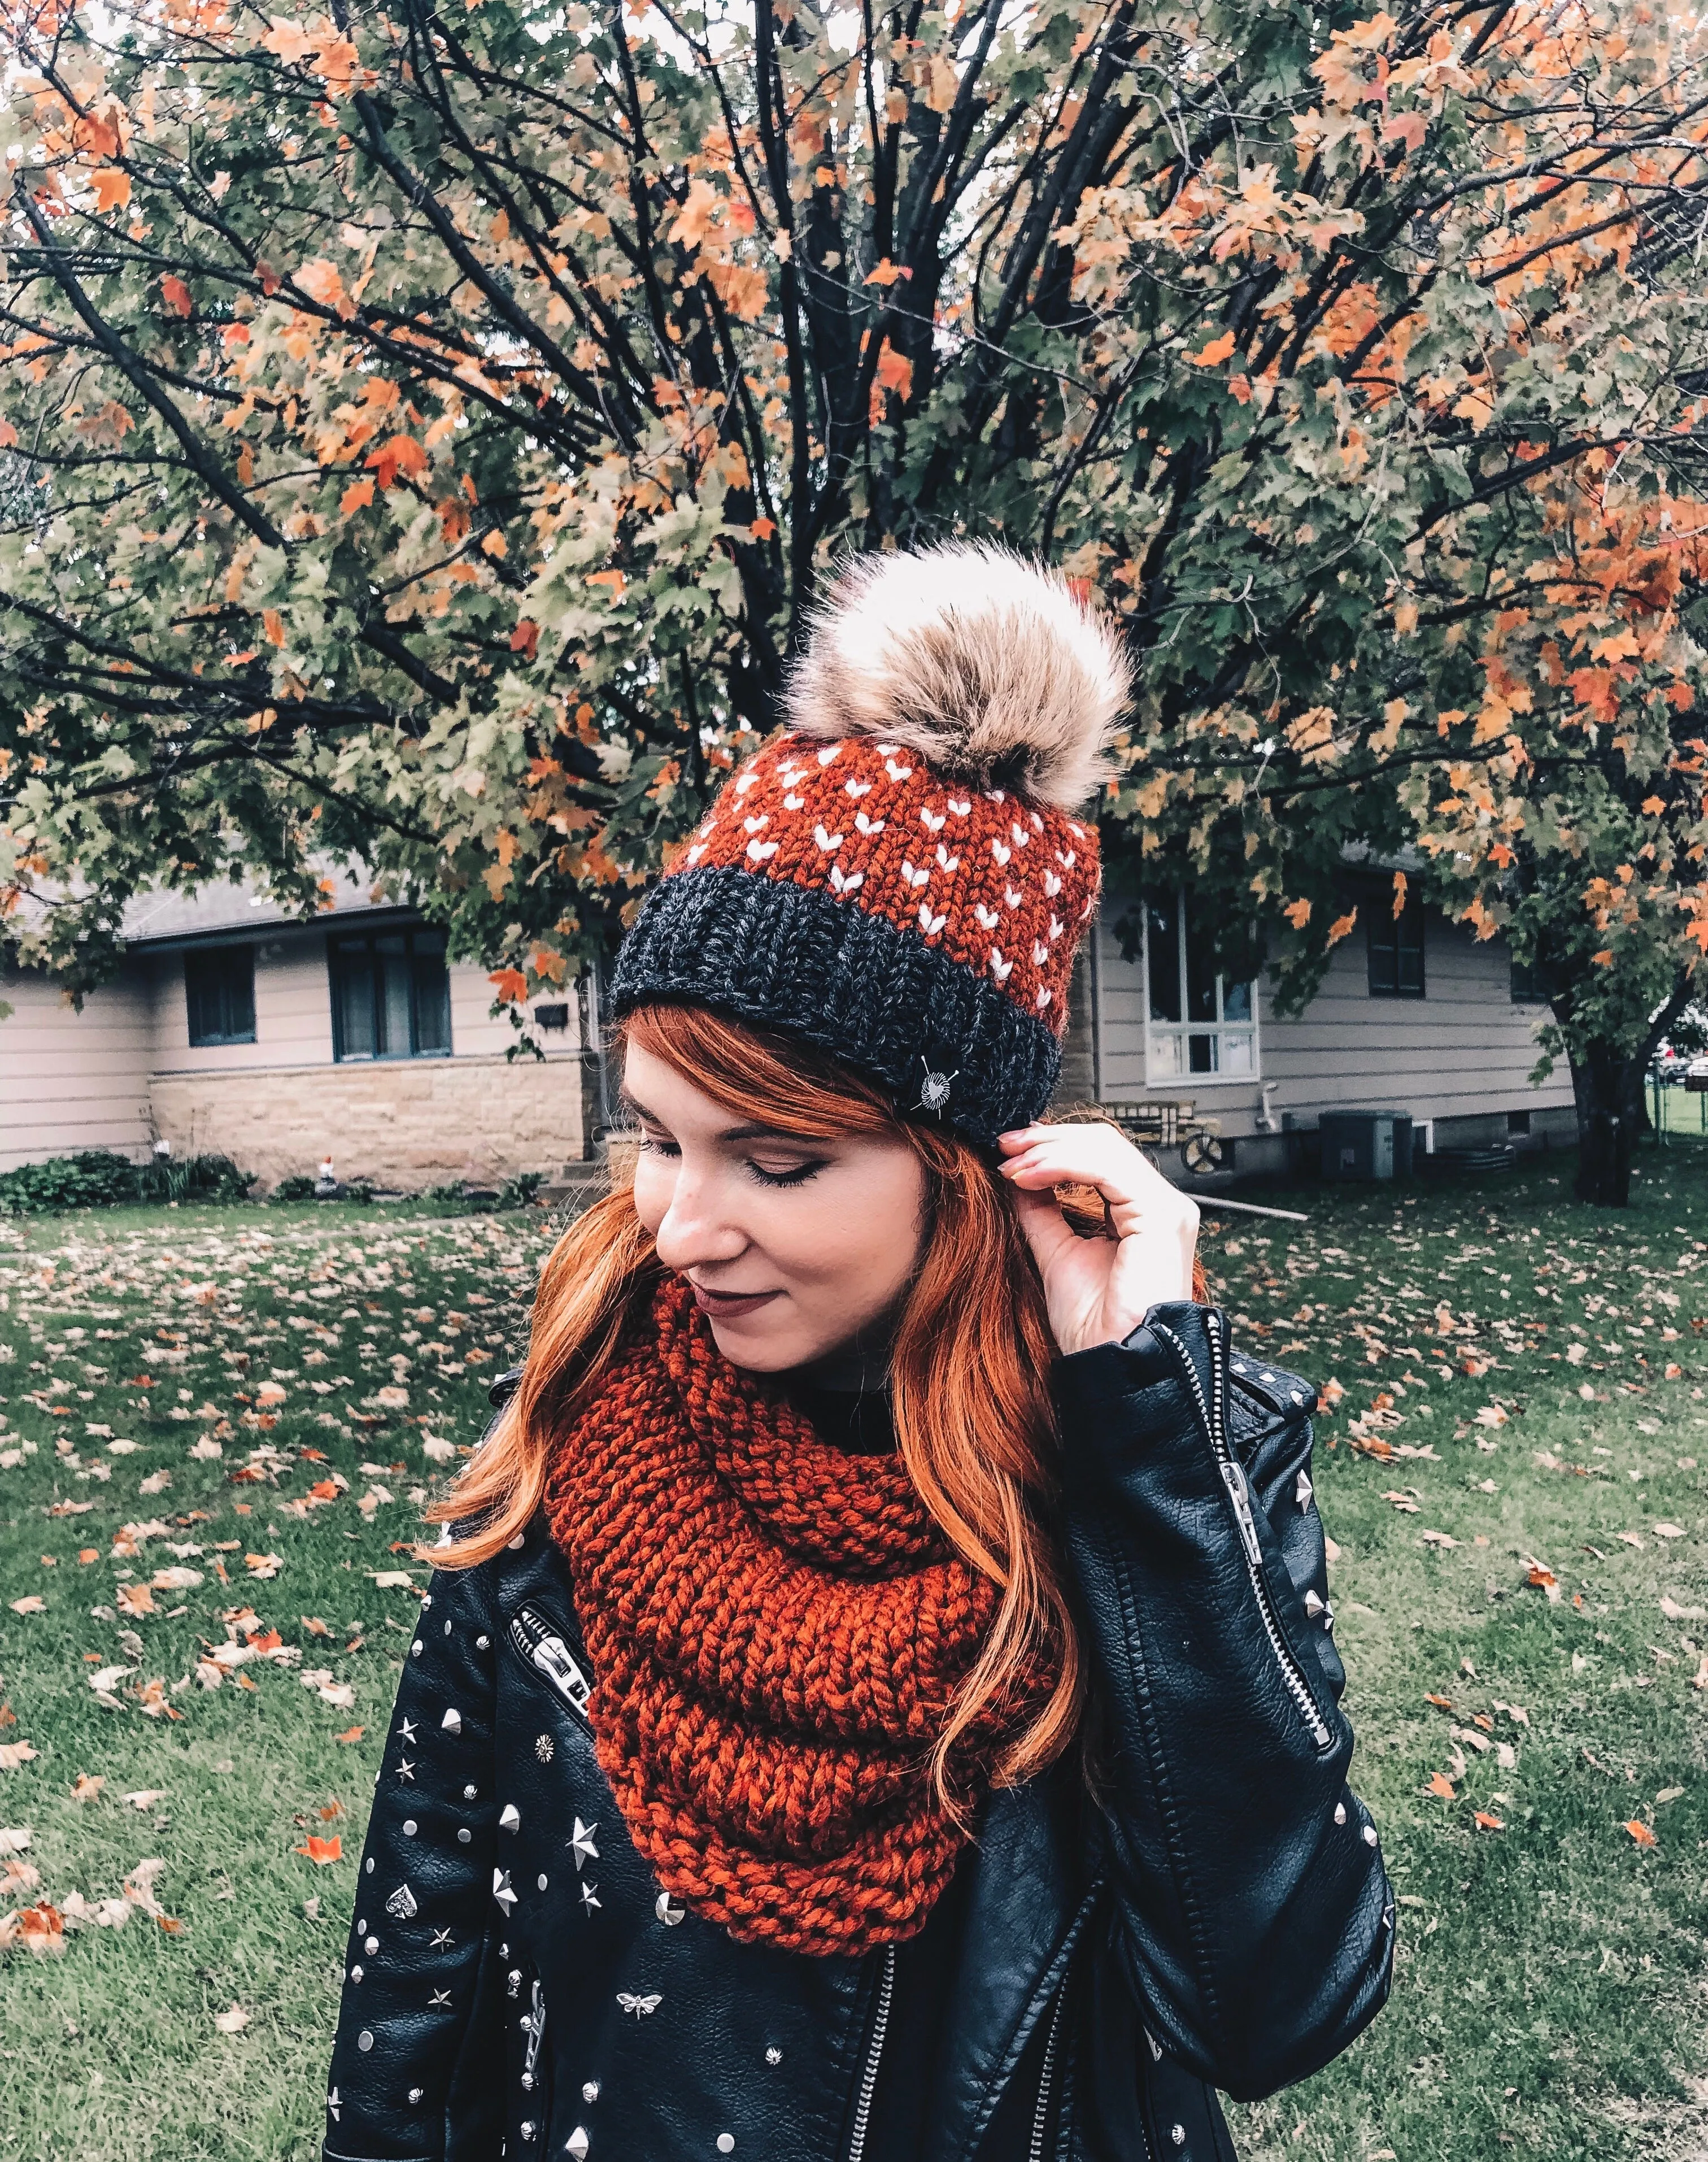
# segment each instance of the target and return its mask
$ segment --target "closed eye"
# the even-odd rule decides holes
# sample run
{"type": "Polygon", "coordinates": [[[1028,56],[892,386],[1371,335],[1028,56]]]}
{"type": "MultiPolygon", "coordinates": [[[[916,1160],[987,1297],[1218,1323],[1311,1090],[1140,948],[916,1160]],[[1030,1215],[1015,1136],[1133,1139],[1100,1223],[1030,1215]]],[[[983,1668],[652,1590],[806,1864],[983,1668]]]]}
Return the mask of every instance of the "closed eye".
{"type": "MultiPolygon", "coordinates": [[[[791,1188],[803,1185],[824,1167],[825,1159],[814,1160],[784,1171],[771,1171],[750,1158],[745,1160],[744,1167],[759,1183],[772,1188],[791,1188]]],[[[677,1160],[682,1153],[678,1144],[643,1135],[638,1146],[648,1153],[666,1160],[677,1160]]]]}

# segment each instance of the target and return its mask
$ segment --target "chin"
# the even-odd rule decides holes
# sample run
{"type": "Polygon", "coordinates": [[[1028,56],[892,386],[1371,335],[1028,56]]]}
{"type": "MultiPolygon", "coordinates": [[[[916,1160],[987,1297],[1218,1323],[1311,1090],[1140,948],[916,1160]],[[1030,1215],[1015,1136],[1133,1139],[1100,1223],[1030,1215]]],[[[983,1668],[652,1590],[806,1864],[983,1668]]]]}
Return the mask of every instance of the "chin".
{"type": "Polygon", "coordinates": [[[750,1320],[709,1319],[712,1335],[719,1352],[737,1366],[767,1374],[786,1371],[814,1356],[814,1352],[779,1336],[776,1331],[767,1329],[760,1317],[755,1315],[750,1320]]]}

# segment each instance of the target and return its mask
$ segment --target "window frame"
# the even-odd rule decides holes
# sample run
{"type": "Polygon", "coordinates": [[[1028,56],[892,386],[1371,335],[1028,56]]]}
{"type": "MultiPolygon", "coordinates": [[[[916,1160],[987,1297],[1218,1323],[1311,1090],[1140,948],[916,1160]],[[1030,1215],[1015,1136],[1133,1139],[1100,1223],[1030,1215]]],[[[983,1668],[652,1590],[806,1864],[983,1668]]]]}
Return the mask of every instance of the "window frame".
{"type": "Polygon", "coordinates": [[[1261,1078],[1261,1041],[1257,981],[1247,982],[1251,1019],[1229,1021],[1225,1015],[1229,979],[1218,969],[1215,979],[1217,1017],[1214,1022],[1194,1021],[1187,1016],[1188,892],[1179,887],[1174,890],[1176,957],[1183,1018],[1178,1023],[1157,1019],[1152,1015],[1152,905],[1148,900],[1141,906],[1142,976],[1146,1088],[1177,1090],[1257,1085],[1261,1078]],[[1233,1038],[1250,1042],[1251,1063],[1242,1070],[1227,1070],[1221,1065],[1224,1042],[1233,1038]],[[1190,1070],[1191,1037],[1209,1037],[1215,1064],[1211,1071],[1190,1070]],[[1177,1042],[1181,1063],[1177,1070],[1165,1071],[1158,1053],[1159,1043],[1177,1042]]]}
{"type": "MultiPolygon", "coordinates": [[[[257,1042],[254,974],[255,946],[246,941],[185,948],[183,977],[185,1001],[186,1038],[190,1049],[220,1048],[257,1042]],[[211,986],[192,986],[192,974],[216,964],[228,967],[233,964],[244,964],[247,993],[247,1027],[197,1033],[198,1004],[205,1006],[211,986]]],[[[227,980],[213,987],[218,1004],[224,1009],[231,986],[227,980]]],[[[222,1018],[232,1017],[222,1010],[222,1018]]]]}
{"type": "Polygon", "coordinates": [[[334,1064],[368,1065],[454,1057],[447,955],[444,950],[445,933],[428,925],[406,924],[365,930],[329,928],[326,953],[332,1044],[334,1064]],[[339,948],[359,943],[366,949],[373,1008],[373,1039],[379,1040],[384,1000],[382,973],[376,966],[379,939],[398,937],[404,940],[410,990],[410,1047],[406,1049],[351,1052],[345,1047],[343,1005],[339,979],[343,962],[339,948]],[[436,956],[445,975],[445,1043],[426,1049],[419,1048],[420,1013],[418,996],[416,939],[422,935],[440,941],[440,950],[436,956]]]}
{"type": "Polygon", "coordinates": [[[1399,916],[1394,916],[1385,893],[1380,893],[1366,914],[1366,988],[1370,998],[1416,1002],[1428,1000],[1427,915],[1420,893],[1408,890],[1399,916]],[[1405,984],[1403,963],[1408,957],[1402,932],[1407,924],[1415,924],[1417,933],[1415,953],[1417,986],[1405,984]],[[1392,937],[1382,942],[1383,951],[1392,957],[1392,983],[1377,983],[1377,927],[1392,931],[1392,937]]]}

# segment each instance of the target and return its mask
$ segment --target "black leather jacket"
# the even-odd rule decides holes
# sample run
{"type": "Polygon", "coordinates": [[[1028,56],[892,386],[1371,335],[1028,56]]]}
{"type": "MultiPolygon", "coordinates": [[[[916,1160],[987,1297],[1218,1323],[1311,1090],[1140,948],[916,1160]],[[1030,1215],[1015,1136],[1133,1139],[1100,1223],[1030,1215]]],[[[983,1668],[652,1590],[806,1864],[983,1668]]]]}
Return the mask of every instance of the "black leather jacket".
{"type": "MultiPolygon", "coordinates": [[[[1099,1806],[1089,1800],[1075,1751],[1030,1785],[992,1796],[960,1867],[971,1872],[924,2152],[935,2162],[1016,2154],[1045,2162],[1232,2162],[1215,2089],[1256,2099],[1322,2066],[1379,2010],[1391,1983],[1394,1909],[1370,1817],[1345,1783],[1352,1745],[1327,1597],[1324,1534],[1310,1497],[1311,1395],[1303,1382],[1231,1352],[1222,1314],[1183,1303],[1157,1307],[1131,1336],[1059,1360],[1052,1376],[1063,1437],[1066,1539],[1105,1715],[1107,1779],[1099,1806]]],[[[891,1956],[814,1957],[740,1943],[664,1895],[632,1845],[593,1754],[585,1705],[591,1683],[562,1560],[540,1517],[514,1548],[472,1571],[436,1573],[403,1673],[363,1853],[327,2103],[326,2162],[483,2162],[546,2155],[612,2162],[883,2162],[859,2153],[891,1956]]]]}

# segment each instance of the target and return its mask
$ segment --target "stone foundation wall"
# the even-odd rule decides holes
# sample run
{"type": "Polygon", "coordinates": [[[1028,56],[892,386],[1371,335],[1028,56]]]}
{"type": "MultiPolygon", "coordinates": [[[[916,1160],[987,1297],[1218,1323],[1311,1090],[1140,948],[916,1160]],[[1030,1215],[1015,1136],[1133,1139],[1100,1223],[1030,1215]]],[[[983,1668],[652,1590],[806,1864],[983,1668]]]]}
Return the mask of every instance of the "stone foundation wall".
{"type": "Polygon", "coordinates": [[[332,1156],[338,1178],[413,1190],[457,1178],[492,1183],[523,1171],[551,1172],[582,1154],[582,1078],[578,1058],[508,1063],[501,1058],[465,1058],[194,1074],[156,1073],[150,1083],[154,1120],[177,1155],[219,1152],[260,1177],[264,1189],[290,1172],[314,1172],[321,1157],[332,1156]]]}

